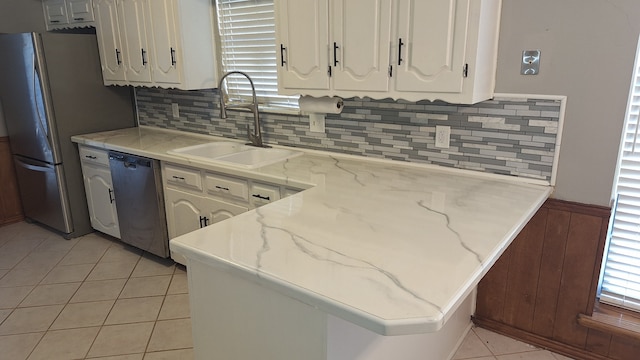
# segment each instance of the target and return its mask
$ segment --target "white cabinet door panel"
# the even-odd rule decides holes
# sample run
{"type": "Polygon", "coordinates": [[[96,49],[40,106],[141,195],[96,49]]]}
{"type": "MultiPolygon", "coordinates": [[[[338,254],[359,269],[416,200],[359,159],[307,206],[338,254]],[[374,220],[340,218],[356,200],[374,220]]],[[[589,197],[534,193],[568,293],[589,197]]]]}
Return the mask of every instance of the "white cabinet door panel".
{"type": "Polygon", "coordinates": [[[118,18],[122,35],[122,40],[124,47],[123,53],[126,66],[126,77],[129,82],[151,82],[151,72],[149,64],[149,50],[145,26],[145,9],[147,0],[118,0],[118,18]]]}
{"type": "Polygon", "coordinates": [[[99,165],[83,163],[82,168],[88,205],[92,227],[97,230],[120,239],[120,233],[114,196],[111,178],[111,174],[109,168],[99,165]]]}
{"type": "Polygon", "coordinates": [[[230,218],[248,211],[248,207],[239,206],[215,199],[209,198],[205,198],[205,207],[203,215],[207,218],[207,226],[230,218]]]}
{"type": "Polygon", "coordinates": [[[148,18],[147,21],[149,42],[153,59],[152,66],[152,74],[154,82],[162,83],[177,84],[181,82],[180,72],[176,66],[182,66],[182,62],[177,61],[181,54],[177,38],[176,21],[176,0],[153,0],[149,2],[148,18]]]}
{"type": "Polygon", "coordinates": [[[200,219],[202,212],[202,197],[190,194],[169,188],[165,188],[165,199],[169,239],[171,239],[198,229],[203,225],[200,219]]]}
{"type": "Polygon", "coordinates": [[[67,0],[68,14],[70,23],[75,23],[94,22],[94,15],[92,7],[90,0],[67,0]]]}
{"type": "Polygon", "coordinates": [[[399,53],[396,90],[400,91],[441,92],[449,92],[458,93],[462,91],[469,9],[469,0],[432,0],[428,1],[412,0],[397,0],[398,8],[397,38],[398,46],[402,43],[399,53]]]}
{"type": "Polygon", "coordinates": [[[332,2],[331,23],[331,59],[334,70],[333,88],[336,90],[385,91],[389,89],[389,75],[391,20],[391,0],[336,0],[332,2]]]}
{"type": "Polygon", "coordinates": [[[94,11],[96,18],[96,33],[98,40],[99,50],[101,61],[103,79],[106,85],[117,84],[125,84],[125,67],[123,61],[122,47],[121,43],[117,13],[117,7],[116,0],[94,0],[94,11]]]}
{"type": "Polygon", "coordinates": [[[278,68],[279,80],[279,88],[284,89],[329,89],[328,65],[328,0],[276,0],[278,14],[277,27],[277,44],[280,63],[278,68]]]}

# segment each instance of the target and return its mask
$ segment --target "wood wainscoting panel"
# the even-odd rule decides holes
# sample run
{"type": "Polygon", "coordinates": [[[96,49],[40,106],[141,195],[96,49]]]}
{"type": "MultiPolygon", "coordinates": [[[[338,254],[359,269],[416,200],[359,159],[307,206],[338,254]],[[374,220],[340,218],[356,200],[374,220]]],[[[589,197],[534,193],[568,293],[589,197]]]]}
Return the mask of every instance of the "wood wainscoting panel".
{"type": "Polygon", "coordinates": [[[593,270],[596,262],[596,257],[602,223],[601,218],[574,212],[571,216],[565,251],[565,258],[561,278],[561,285],[558,297],[558,303],[554,323],[553,338],[561,342],[578,347],[585,348],[588,330],[578,324],[577,319],[578,314],[593,311],[588,306],[591,296],[596,297],[590,294],[593,270]]]}
{"type": "Polygon", "coordinates": [[[8,137],[0,137],[0,221],[0,225],[22,221],[24,219],[22,211],[21,202],[13,163],[13,159],[11,154],[8,137]]]}
{"type": "Polygon", "coordinates": [[[506,284],[506,295],[504,303],[504,322],[512,326],[527,331],[531,331],[534,315],[538,286],[543,246],[543,242],[535,240],[543,238],[546,225],[548,209],[540,209],[530,221],[528,226],[519,234],[512,244],[513,250],[510,261],[506,284]]]}
{"type": "Polygon", "coordinates": [[[567,211],[554,209],[549,209],[543,244],[543,250],[538,287],[538,294],[536,301],[532,332],[542,336],[551,338],[553,334],[553,327],[557,306],[557,295],[560,291],[562,270],[564,261],[567,235],[568,235],[568,225],[570,221],[571,213],[567,211]]]}
{"type": "Polygon", "coordinates": [[[640,359],[640,341],[621,336],[616,336],[600,330],[578,325],[578,314],[592,315],[595,302],[597,284],[606,238],[610,208],[549,199],[521,232],[479,284],[476,313],[474,319],[477,325],[578,359],[612,359],[623,360],[640,359]]]}

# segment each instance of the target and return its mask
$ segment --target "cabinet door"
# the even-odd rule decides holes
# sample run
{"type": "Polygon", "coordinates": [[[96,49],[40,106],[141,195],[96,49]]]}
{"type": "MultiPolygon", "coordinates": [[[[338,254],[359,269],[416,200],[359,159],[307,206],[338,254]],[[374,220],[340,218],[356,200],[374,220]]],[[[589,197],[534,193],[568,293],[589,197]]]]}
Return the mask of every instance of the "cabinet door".
{"type": "Polygon", "coordinates": [[[328,36],[328,0],[276,0],[276,38],[279,65],[278,69],[278,81],[280,89],[329,89],[328,36]]]}
{"type": "Polygon", "coordinates": [[[43,5],[44,11],[47,24],[47,27],[59,25],[69,23],[68,18],[64,0],[44,0],[43,5]]]}
{"type": "Polygon", "coordinates": [[[389,87],[389,78],[391,27],[391,0],[336,0],[332,3],[331,22],[331,61],[334,68],[333,89],[338,90],[387,91],[389,87]]]}
{"type": "Polygon", "coordinates": [[[99,165],[84,163],[83,161],[82,168],[87,200],[91,223],[93,228],[99,231],[120,239],[120,233],[114,196],[111,178],[111,174],[109,168],[99,165]]]}
{"type": "Polygon", "coordinates": [[[462,90],[469,10],[469,0],[432,0],[428,1],[410,0],[397,0],[397,38],[393,40],[399,48],[395,61],[398,66],[397,73],[396,90],[401,91],[430,92],[443,92],[460,93],[462,90]]]}
{"type": "Polygon", "coordinates": [[[232,204],[216,199],[209,198],[205,198],[205,205],[203,214],[207,220],[207,226],[230,218],[248,211],[247,207],[240,206],[232,204]]]}
{"type": "Polygon", "coordinates": [[[147,5],[147,0],[118,0],[118,20],[122,34],[122,40],[124,47],[123,55],[126,67],[126,77],[128,81],[134,83],[136,82],[147,83],[151,82],[151,67],[149,66],[150,56],[145,27],[145,9],[147,5]]]}
{"type": "Polygon", "coordinates": [[[180,72],[178,67],[183,65],[177,61],[181,56],[180,47],[178,44],[176,25],[176,0],[153,0],[149,2],[147,25],[147,32],[148,40],[151,46],[152,66],[152,71],[153,81],[157,83],[162,83],[177,84],[181,82],[180,72]]]}
{"type": "Polygon", "coordinates": [[[203,202],[203,198],[199,196],[169,188],[165,188],[165,200],[167,220],[169,238],[171,239],[198,229],[205,225],[201,221],[203,202]]]}
{"type": "Polygon", "coordinates": [[[103,77],[105,85],[120,84],[124,84],[125,80],[125,67],[123,63],[123,58],[117,14],[117,7],[116,0],[94,0],[94,11],[96,18],[96,33],[98,41],[103,77]]]}
{"type": "Polygon", "coordinates": [[[94,13],[91,4],[91,0],[67,0],[67,8],[69,16],[69,23],[79,23],[90,22],[94,21],[94,13]]]}

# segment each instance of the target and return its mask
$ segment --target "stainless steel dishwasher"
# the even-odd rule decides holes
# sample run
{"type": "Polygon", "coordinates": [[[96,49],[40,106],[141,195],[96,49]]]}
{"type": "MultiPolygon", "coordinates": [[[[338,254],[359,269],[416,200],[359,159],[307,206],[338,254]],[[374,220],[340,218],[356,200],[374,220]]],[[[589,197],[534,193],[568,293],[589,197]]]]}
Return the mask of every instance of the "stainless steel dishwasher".
{"type": "Polygon", "coordinates": [[[114,151],[110,151],[109,156],[111,173],[116,206],[122,241],[141,249],[162,257],[169,257],[168,239],[160,167],[159,161],[147,158],[114,151]]]}

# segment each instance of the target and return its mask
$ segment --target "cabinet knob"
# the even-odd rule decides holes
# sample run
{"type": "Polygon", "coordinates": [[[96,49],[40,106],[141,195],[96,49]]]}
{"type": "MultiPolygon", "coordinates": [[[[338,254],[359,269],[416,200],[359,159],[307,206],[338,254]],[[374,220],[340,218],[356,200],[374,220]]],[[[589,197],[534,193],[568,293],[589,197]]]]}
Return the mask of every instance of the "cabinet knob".
{"type": "Polygon", "coordinates": [[[402,38],[399,38],[398,55],[398,66],[400,66],[401,65],[403,60],[402,57],[402,49],[403,45],[405,45],[402,40],[402,38]]]}
{"type": "Polygon", "coordinates": [[[115,199],[113,196],[113,191],[112,189],[108,189],[108,191],[110,203],[112,203],[116,200],[115,199]]]}
{"type": "Polygon", "coordinates": [[[333,50],[334,62],[334,66],[338,66],[337,65],[339,62],[337,58],[337,51],[339,48],[339,47],[335,41],[333,44],[333,50]]]}
{"type": "Polygon", "coordinates": [[[121,65],[122,61],[121,60],[121,52],[117,49],[115,49],[117,65],[121,65]]]}

